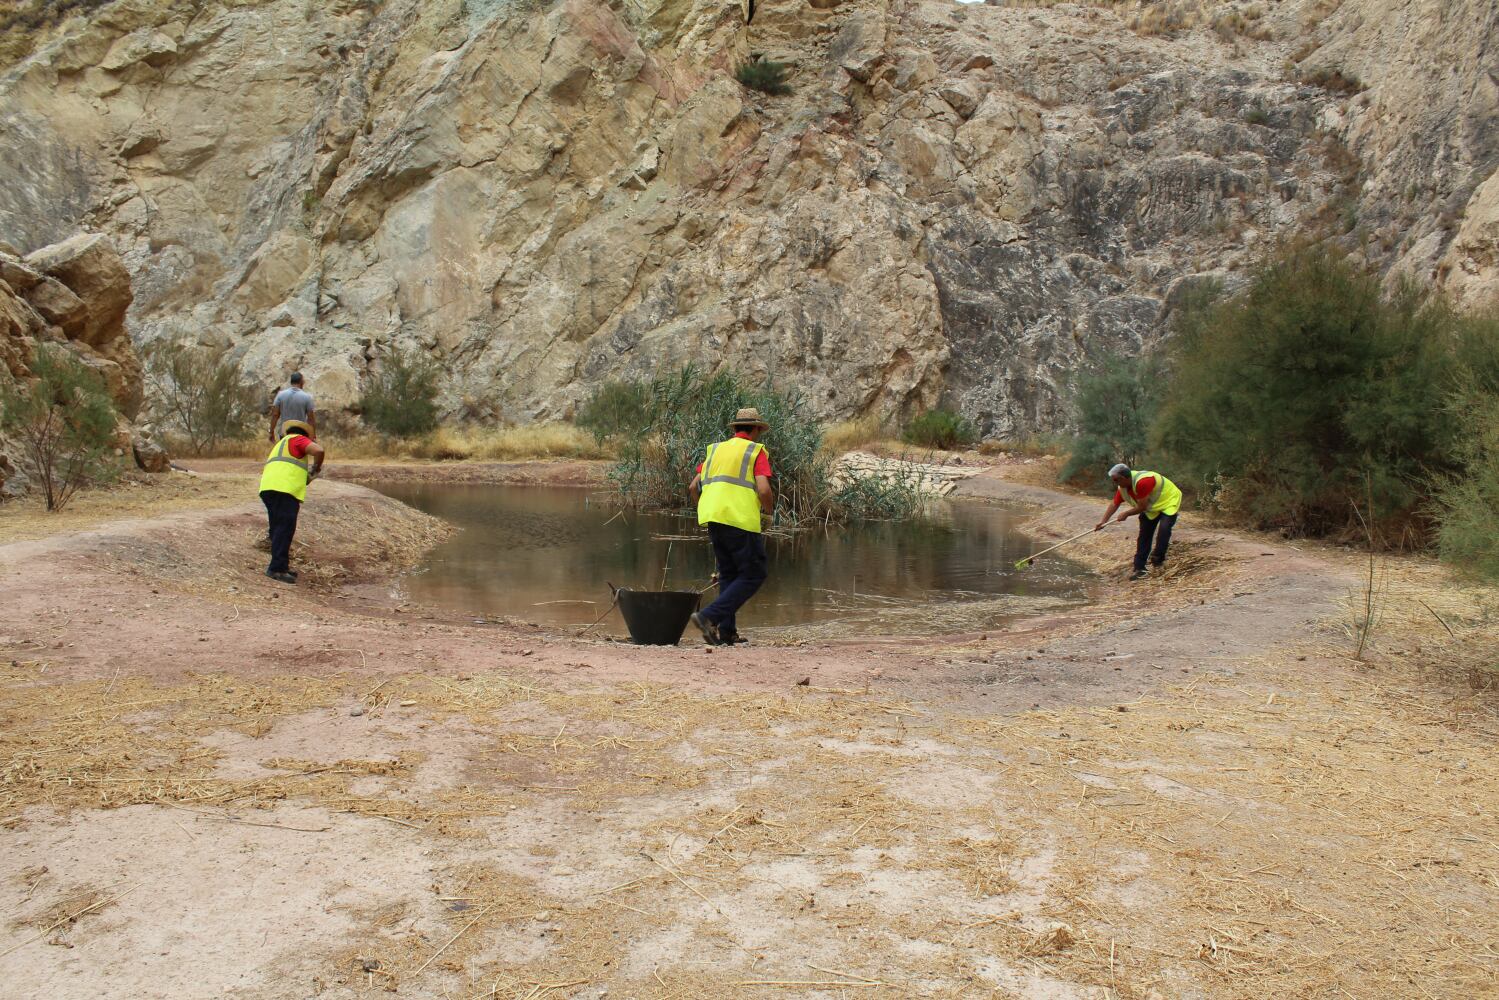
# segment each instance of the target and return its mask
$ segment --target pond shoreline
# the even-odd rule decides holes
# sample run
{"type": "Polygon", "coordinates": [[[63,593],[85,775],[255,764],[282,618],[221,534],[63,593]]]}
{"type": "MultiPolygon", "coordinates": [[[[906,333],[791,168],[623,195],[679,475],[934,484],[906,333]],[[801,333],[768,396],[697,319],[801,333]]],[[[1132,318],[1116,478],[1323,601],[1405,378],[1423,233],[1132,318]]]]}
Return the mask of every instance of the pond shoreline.
{"type": "MultiPolygon", "coordinates": [[[[767,537],[771,577],[743,615],[740,629],[754,640],[781,645],[836,638],[856,639],[951,632],[961,620],[986,629],[1088,601],[1089,575],[1063,557],[1022,572],[1014,562],[1040,547],[1021,528],[1022,514],[1007,504],[948,497],[931,501],[933,509],[922,518],[849,522],[835,527],[767,537]]],[[[591,503],[591,497],[573,487],[462,482],[387,481],[368,484],[384,494],[449,522],[458,530],[401,583],[410,600],[452,614],[532,621],[554,630],[587,625],[609,606],[607,583],[635,589],[709,588],[713,562],[706,533],[690,513],[616,509],[591,503]]],[[[607,616],[595,632],[624,637],[622,620],[607,616]]]]}

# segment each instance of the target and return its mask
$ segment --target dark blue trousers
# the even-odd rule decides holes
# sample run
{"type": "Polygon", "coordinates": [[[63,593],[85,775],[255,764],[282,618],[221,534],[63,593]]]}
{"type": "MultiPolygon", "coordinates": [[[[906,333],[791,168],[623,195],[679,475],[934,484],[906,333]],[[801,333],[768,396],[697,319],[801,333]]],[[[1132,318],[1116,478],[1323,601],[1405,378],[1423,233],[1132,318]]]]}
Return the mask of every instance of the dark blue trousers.
{"type": "Polygon", "coordinates": [[[1164,565],[1173,528],[1178,516],[1177,514],[1161,514],[1154,518],[1149,518],[1143,515],[1139,516],[1139,532],[1134,560],[1134,571],[1139,572],[1144,571],[1148,557],[1152,565],[1159,566],[1164,565]],[[1152,542],[1154,538],[1154,547],[1152,552],[1152,542]]]}
{"type": "Polygon", "coordinates": [[[759,589],[768,576],[768,562],[762,534],[710,521],[708,528],[716,560],[719,577],[719,596],[700,613],[707,620],[718,626],[721,634],[737,634],[736,613],[759,589]]]}
{"type": "Polygon", "coordinates": [[[289,568],[289,553],[297,523],[301,502],[289,494],[273,490],[259,492],[267,510],[271,557],[268,572],[286,572],[289,568]]]}

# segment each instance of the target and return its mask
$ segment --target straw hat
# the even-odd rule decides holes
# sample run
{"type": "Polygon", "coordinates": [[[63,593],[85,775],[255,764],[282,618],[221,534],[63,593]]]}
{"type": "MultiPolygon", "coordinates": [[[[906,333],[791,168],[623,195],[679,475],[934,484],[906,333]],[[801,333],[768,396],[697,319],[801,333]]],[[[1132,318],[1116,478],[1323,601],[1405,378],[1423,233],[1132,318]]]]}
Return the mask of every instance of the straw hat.
{"type": "Polygon", "coordinates": [[[770,425],[763,419],[756,408],[742,408],[737,411],[735,417],[730,423],[730,428],[755,427],[769,429],[770,425]]]}
{"type": "Polygon", "coordinates": [[[288,420],[283,423],[281,429],[283,435],[295,432],[299,432],[307,437],[313,434],[312,428],[304,422],[297,420],[288,420]]]}

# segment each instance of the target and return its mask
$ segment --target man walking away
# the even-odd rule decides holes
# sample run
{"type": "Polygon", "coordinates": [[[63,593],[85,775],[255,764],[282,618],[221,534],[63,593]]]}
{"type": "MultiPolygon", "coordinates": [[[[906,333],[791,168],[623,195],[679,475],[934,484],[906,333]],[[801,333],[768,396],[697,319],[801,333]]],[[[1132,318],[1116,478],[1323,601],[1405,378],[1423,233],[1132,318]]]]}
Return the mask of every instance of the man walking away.
{"type": "Polygon", "coordinates": [[[771,470],[767,450],[758,441],[769,428],[755,408],[740,409],[729,426],[735,436],[707,447],[706,456],[688,490],[697,505],[699,523],[707,526],[718,569],[719,595],[710,605],[690,618],[709,645],[732,644],[739,641],[736,613],[758,590],[768,576],[767,556],[761,529],[761,515],[772,511],[774,500],[770,485],[771,470]]]}
{"type": "Polygon", "coordinates": [[[1101,530],[1120,507],[1127,504],[1132,508],[1119,513],[1117,520],[1123,522],[1134,515],[1141,517],[1131,580],[1145,579],[1147,558],[1154,567],[1164,565],[1171,536],[1182,501],[1182,494],[1179,488],[1167,478],[1153,471],[1133,471],[1122,462],[1109,470],[1109,477],[1117,486],[1112,502],[1094,530],[1101,530]]]}
{"type": "Polygon", "coordinates": [[[279,391],[273,401],[270,413],[271,423],[267,438],[273,443],[285,434],[285,423],[296,420],[306,425],[310,437],[316,437],[316,417],[313,397],[303,389],[303,375],[299,372],[293,372],[289,378],[290,387],[279,391]]]}
{"type": "Polygon", "coordinates": [[[297,523],[301,504],[305,499],[308,483],[319,475],[325,456],[324,449],[311,438],[312,428],[299,420],[287,420],[284,425],[284,434],[271,449],[264,466],[260,484],[260,495],[267,509],[271,559],[265,575],[280,582],[295,584],[298,576],[289,567],[289,554],[297,523]]]}

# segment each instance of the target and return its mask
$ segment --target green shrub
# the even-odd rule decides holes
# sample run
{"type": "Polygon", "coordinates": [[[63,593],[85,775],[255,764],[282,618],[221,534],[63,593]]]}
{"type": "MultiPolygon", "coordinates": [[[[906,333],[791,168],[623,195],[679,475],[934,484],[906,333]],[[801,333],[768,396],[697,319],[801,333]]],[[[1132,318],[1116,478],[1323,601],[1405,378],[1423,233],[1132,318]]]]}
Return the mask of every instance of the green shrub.
{"type": "Polygon", "coordinates": [[[57,345],[40,344],[29,366],[34,382],[7,385],[0,389],[0,430],[18,439],[41,484],[48,511],[61,510],[81,486],[111,479],[119,472],[112,452],[117,415],[102,378],[74,354],[57,345]]]}
{"type": "Polygon", "coordinates": [[[1455,385],[1446,408],[1450,431],[1448,448],[1459,466],[1455,472],[1435,477],[1433,488],[1434,512],[1438,521],[1438,547],[1441,557],[1462,569],[1493,580],[1499,580],[1499,470],[1499,309],[1483,314],[1452,318],[1457,330],[1455,358],[1455,385]]]}
{"type": "Polygon", "coordinates": [[[789,64],[764,59],[756,57],[739,64],[735,71],[735,77],[744,87],[774,96],[782,96],[792,93],[792,88],[785,82],[790,68],[789,64]]]}
{"type": "Polygon", "coordinates": [[[1156,441],[1173,458],[1176,475],[1197,485],[1250,522],[1298,534],[1333,532],[1352,524],[1354,504],[1364,505],[1367,476],[1372,486],[1375,518],[1386,539],[1405,536],[1415,527],[1430,470],[1447,466],[1447,419],[1441,410],[1452,367],[1451,315],[1408,290],[1384,299],[1377,274],[1358,268],[1324,244],[1287,249],[1255,270],[1242,294],[1210,304],[1197,303],[1180,311],[1171,362],[1173,374],[1155,430],[1156,441]]]}
{"type": "Polygon", "coordinates": [[[1149,434],[1164,387],[1164,369],[1158,358],[1151,356],[1127,357],[1108,357],[1093,371],[1081,376],[1071,400],[1078,431],[1070,446],[1068,459],[1058,475],[1062,481],[1071,481],[1084,475],[1099,479],[1114,464],[1122,462],[1134,468],[1145,464],[1149,434]]]}
{"type": "Polygon", "coordinates": [[[1439,479],[1433,497],[1438,518],[1437,539],[1439,553],[1443,559],[1469,572],[1499,581],[1499,507],[1499,394],[1456,413],[1468,431],[1458,447],[1463,466],[1462,472],[1439,479]]]}
{"type": "Polygon", "coordinates": [[[592,434],[597,442],[602,443],[620,437],[632,437],[645,430],[650,421],[649,404],[646,384],[634,381],[609,381],[597,387],[580,409],[575,422],[578,427],[592,434]]]}
{"type": "Polygon", "coordinates": [[[381,360],[378,370],[367,381],[360,399],[361,412],[364,420],[378,432],[388,437],[408,437],[427,433],[437,426],[436,397],[441,370],[436,363],[414,351],[394,349],[381,360]]]}
{"type": "Polygon", "coordinates": [[[833,458],[822,449],[822,429],[797,392],[727,370],[710,375],[691,365],[636,385],[644,404],[642,429],[622,439],[619,459],[609,477],[623,501],[634,506],[679,510],[689,505],[687,487],[710,444],[729,437],[728,423],[740,407],[756,407],[772,428],[763,439],[772,461],[779,521],[788,526],[810,521],[837,522],[860,518],[896,518],[916,514],[924,501],[919,485],[912,477],[869,477],[838,471],[833,458]]]}
{"type": "Polygon", "coordinates": [[[972,444],[977,435],[971,424],[955,412],[944,409],[934,409],[920,414],[911,421],[903,434],[903,440],[917,446],[949,450],[961,445],[972,444]]]}
{"type": "Polygon", "coordinates": [[[169,429],[181,434],[193,455],[213,450],[220,442],[244,437],[264,406],[259,390],[245,381],[240,366],[223,353],[186,345],[159,343],[146,350],[146,369],[152,407],[169,429]]]}

